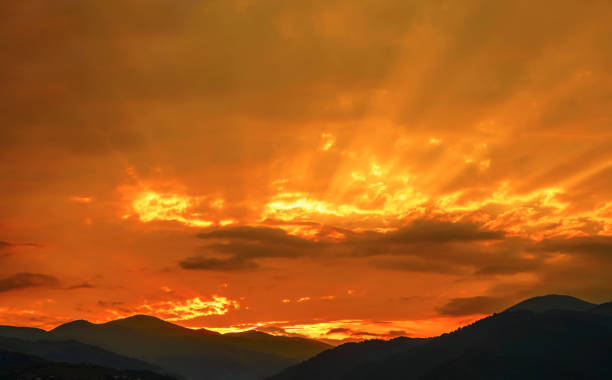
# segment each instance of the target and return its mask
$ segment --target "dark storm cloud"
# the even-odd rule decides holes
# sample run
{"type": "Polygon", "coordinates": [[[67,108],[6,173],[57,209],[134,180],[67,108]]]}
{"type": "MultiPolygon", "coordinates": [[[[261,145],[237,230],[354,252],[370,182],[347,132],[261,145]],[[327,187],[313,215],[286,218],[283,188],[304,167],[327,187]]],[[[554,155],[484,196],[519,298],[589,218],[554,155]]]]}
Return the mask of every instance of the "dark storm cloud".
{"type": "Polygon", "coordinates": [[[36,273],[18,273],[11,276],[0,278],[0,292],[7,292],[13,290],[35,287],[54,288],[58,288],[60,285],[60,281],[55,277],[48,275],[36,273]]]}
{"type": "Polygon", "coordinates": [[[452,299],[445,304],[437,308],[437,310],[440,314],[450,316],[463,316],[477,314],[487,314],[499,311],[508,305],[507,304],[508,300],[503,298],[490,297],[486,296],[474,296],[476,297],[454,298],[452,299]]]}

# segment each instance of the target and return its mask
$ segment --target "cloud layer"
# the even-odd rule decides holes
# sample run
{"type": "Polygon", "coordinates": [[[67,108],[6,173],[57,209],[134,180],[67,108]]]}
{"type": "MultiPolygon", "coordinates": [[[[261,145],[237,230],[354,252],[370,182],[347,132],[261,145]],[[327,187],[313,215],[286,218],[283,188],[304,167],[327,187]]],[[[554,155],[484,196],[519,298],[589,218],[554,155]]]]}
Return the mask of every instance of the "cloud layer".
{"type": "Polygon", "coordinates": [[[396,330],[414,335],[441,332],[530,295],[565,292],[595,302],[609,301],[612,239],[612,89],[611,4],[607,1],[491,1],[317,0],[308,2],[261,0],[81,2],[61,1],[25,1],[0,3],[0,31],[5,38],[0,73],[3,83],[0,99],[0,304],[6,323],[28,319],[44,328],[69,319],[109,320],[145,305],[176,305],[187,308],[184,325],[225,329],[259,326],[324,337],[327,330],[348,329],[332,339],[352,338],[354,333],[388,338],[396,330]],[[192,312],[189,300],[211,300],[214,294],[239,303],[241,307],[207,315],[192,312]]]}

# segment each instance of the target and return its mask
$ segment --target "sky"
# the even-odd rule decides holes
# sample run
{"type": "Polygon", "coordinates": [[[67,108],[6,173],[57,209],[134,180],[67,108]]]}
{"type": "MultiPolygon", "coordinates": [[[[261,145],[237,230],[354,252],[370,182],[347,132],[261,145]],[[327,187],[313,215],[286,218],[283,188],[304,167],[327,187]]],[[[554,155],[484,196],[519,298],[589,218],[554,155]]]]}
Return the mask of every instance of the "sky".
{"type": "Polygon", "coordinates": [[[150,314],[184,326],[227,332],[255,328],[275,334],[338,340],[437,335],[501,310],[524,298],[552,293],[573,295],[595,303],[612,300],[612,49],[612,4],[608,1],[492,1],[320,0],[306,1],[254,0],[40,1],[0,2],[0,82],[0,324],[51,328],[76,318],[102,322],[135,314],[150,314]]]}

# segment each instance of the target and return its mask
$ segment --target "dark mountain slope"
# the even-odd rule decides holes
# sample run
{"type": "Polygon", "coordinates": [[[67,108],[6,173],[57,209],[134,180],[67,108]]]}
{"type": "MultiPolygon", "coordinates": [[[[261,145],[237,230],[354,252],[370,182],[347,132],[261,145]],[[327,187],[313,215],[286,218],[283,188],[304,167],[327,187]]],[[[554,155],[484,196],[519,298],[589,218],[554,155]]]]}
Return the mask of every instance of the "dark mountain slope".
{"type": "Polygon", "coordinates": [[[57,339],[71,339],[103,348],[107,350],[155,364],[174,374],[190,379],[226,379],[249,380],[261,378],[298,363],[330,346],[314,341],[272,336],[261,332],[253,333],[223,335],[203,330],[188,329],[150,316],[134,316],[128,318],[101,324],[94,324],[83,321],[76,321],[58,327],[49,333],[57,339]]]}
{"type": "Polygon", "coordinates": [[[144,370],[153,371],[159,373],[165,373],[162,369],[151,364],[142,361],[119,355],[97,347],[74,341],[40,340],[34,342],[13,338],[0,337],[0,349],[16,352],[39,357],[51,361],[78,364],[85,363],[123,370],[127,369],[136,370],[144,370]]]}
{"type": "Polygon", "coordinates": [[[534,312],[542,312],[552,310],[561,310],[584,311],[590,310],[598,305],[581,300],[577,298],[565,295],[553,295],[534,297],[521,302],[507,309],[506,311],[521,310],[528,310],[534,312]]]}
{"type": "Polygon", "coordinates": [[[177,380],[173,378],[145,371],[124,371],[91,365],[80,365],[52,362],[33,356],[4,350],[0,350],[0,380],[13,380],[17,379],[30,380],[55,380],[59,379],[64,380],[113,380],[117,379],[128,380],[177,380]]]}
{"type": "Polygon", "coordinates": [[[314,340],[297,337],[291,337],[275,336],[259,331],[252,330],[247,332],[224,334],[224,339],[230,344],[238,346],[259,352],[263,352],[277,355],[281,355],[298,360],[304,360],[332,347],[327,344],[314,340]]]}
{"type": "Polygon", "coordinates": [[[597,306],[590,311],[597,314],[612,316],[612,302],[607,302],[609,303],[604,303],[597,306]]]}
{"type": "Polygon", "coordinates": [[[537,315],[505,315],[500,327],[492,330],[485,340],[471,347],[458,357],[447,361],[429,371],[422,379],[427,380],[457,379],[484,380],[521,379],[528,380],[551,379],[612,379],[612,322],[598,316],[577,312],[552,311],[537,315]]]}
{"type": "Polygon", "coordinates": [[[4,326],[0,326],[0,337],[4,337],[15,338],[30,341],[34,341],[47,338],[48,336],[46,331],[41,329],[35,328],[24,327],[4,326]]]}
{"type": "MultiPolygon", "coordinates": [[[[327,351],[310,360],[290,368],[271,378],[275,380],[335,379],[356,380],[393,379],[413,380],[454,379],[542,379],[549,378],[612,379],[612,318],[601,313],[574,310],[583,308],[584,303],[553,296],[529,300],[502,313],[491,316],[451,333],[428,339],[407,347],[397,346],[397,351],[390,355],[379,356],[381,347],[360,346],[364,349],[357,356],[350,352],[345,345],[327,351]],[[525,305],[530,307],[535,304],[537,312],[523,309],[525,305]],[[572,310],[557,310],[565,305],[572,310]]],[[[394,342],[381,342],[383,353],[386,345],[391,346],[394,342]]]]}
{"type": "Polygon", "coordinates": [[[307,379],[330,380],[342,378],[348,374],[356,364],[363,364],[378,361],[394,355],[413,347],[424,343],[427,339],[414,339],[401,337],[389,341],[377,340],[370,340],[357,343],[347,343],[332,349],[324,351],[300,364],[289,368],[278,375],[269,379],[307,379]]]}

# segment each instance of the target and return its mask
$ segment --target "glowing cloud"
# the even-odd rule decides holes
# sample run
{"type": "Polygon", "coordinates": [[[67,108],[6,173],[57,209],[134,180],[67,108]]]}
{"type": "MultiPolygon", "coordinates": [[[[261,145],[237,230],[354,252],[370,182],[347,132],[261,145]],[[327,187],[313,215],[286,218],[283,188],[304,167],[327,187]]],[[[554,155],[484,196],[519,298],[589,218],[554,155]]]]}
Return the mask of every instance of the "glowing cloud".
{"type": "Polygon", "coordinates": [[[226,314],[232,310],[236,310],[240,309],[240,305],[238,301],[229,299],[223,296],[214,295],[208,299],[200,297],[196,297],[180,301],[163,301],[151,303],[146,302],[129,310],[121,309],[107,308],[106,311],[112,314],[112,318],[123,317],[137,313],[142,313],[156,316],[169,321],[187,321],[195,318],[209,316],[217,316],[226,314]]]}
{"type": "Polygon", "coordinates": [[[141,222],[161,221],[174,221],[195,227],[207,227],[214,224],[213,221],[202,219],[195,210],[205,197],[193,197],[184,195],[169,193],[159,193],[152,191],[146,191],[136,195],[131,204],[133,210],[141,222]]]}
{"type": "Polygon", "coordinates": [[[324,133],[321,135],[322,141],[321,148],[323,151],[327,151],[331,149],[335,143],[336,139],[335,138],[332,134],[328,133],[324,133]]]}

